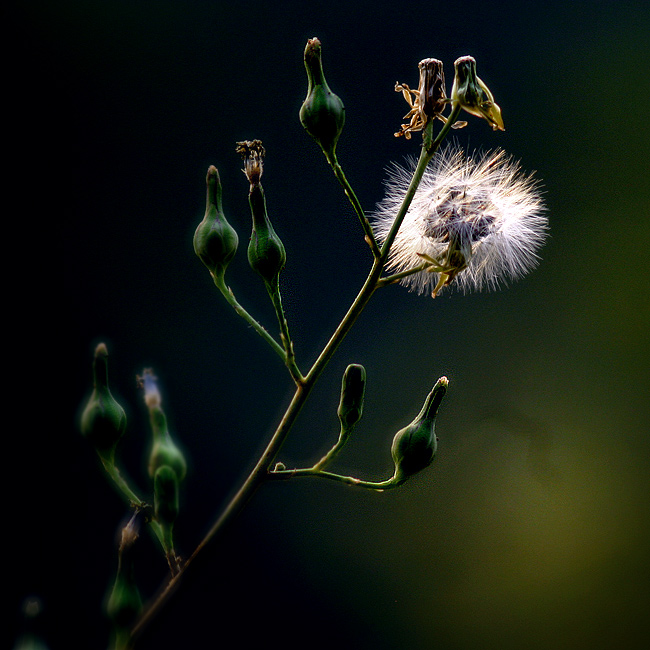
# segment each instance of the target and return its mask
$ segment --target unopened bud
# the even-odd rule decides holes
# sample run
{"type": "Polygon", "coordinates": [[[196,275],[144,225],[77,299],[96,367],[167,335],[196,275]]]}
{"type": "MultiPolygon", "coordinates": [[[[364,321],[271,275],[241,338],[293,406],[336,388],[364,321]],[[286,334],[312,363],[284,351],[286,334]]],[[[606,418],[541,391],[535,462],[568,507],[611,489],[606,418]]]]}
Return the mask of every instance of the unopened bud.
{"type": "Polygon", "coordinates": [[[343,430],[349,430],[362,418],[366,379],[366,372],[364,366],[357,364],[352,364],[347,367],[343,376],[342,381],[340,400],[337,413],[342,426],[343,430]]]}
{"type": "Polygon", "coordinates": [[[162,465],[156,471],[154,477],[154,511],[156,519],[162,524],[169,526],[173,525],[178,515],[179,509],[179,486],[177,477],[175,472],[169,465],[162,465]]]}
{"type": "Polygon", "coordinates": [[[238,246],[238,235],[226,219],[222,207],[222,188],[218,171],[215,166],[210,166],[207,173],[206,180],[207,190],[205,215],[195,231],[193,242],[195,252],[208,269],[214,278],[223,278],[227,267],[234,256],[238,246]]]}
{"type": "Polygon", "coordinates": [[[142,610],[142,603],[141,596],[135,581],[133,546],[138,538],[138,532],[135,515],[123,529],[118,554],[118,567],[115,581],[106,604],[106,613],[114,625],[116,634],[123,637],[136,620],[142,610]]]}
{"type": "Polygon", "coordinates": [[[336,162],[336,146],[345,122],[345,109],[343,103],[339,97],[331,91],[325,79],[323,71],[321,53],[321,41],[317,38],[308,39],[304,53],[304,62],[308,78],[308,86],[307,95],[300,109],[300,121],[305,129],[319,145],[330,163],[336,162]]]}
{"type": "Polygon", "coordinates": [[[435,421],[438,409],[447,389],[448,381],[446,377],[442,377],[437,382],[425,401],[422,409],[416,418],[406,427],[397,432],[393,440],[391,451],[395,467],[394,482],[398,484],[427,467],[433,461],[437,448],[437,439],[435,433],[435,421]]]}
{"type": "Polygon", "coordinates": [[[151,428],[153,435],[153,443],[149,457],[148,472],[153,479],[158,468],[164,466],[169,466],[175,473],[178,481],[182,481],[186,475],[187,467],[185,459],[181,451],[174,442],[168,430],[167,418],[161,407],[161,399],[155,377],[150,369],[145,369],[142,376],[138,378],[145,391],[145,402],[149,411],[151,428]]]}
{"type": "Polygon", "coordinates": [[[493,130],[505,130],[500,108],[494,101],[492,94],[485,84],[476,74],[476,60],[470,56],[464,56],[457,59],[454,64],[455,68],[455,76],[452,88],[451,97],[452,102],[459,104],[463,109],[469,113],[484,119],[492,126],[493,130]]]}
{"type": "Polygon", "coordinates": [[[93,445],[104,461],[113,464],[116,446],[124,434],[126,427],[126,415],[124,410],[117,402],[112,395],[108,383],[108,352],[105,343],[100,343],[95,350],[93,366],[93,376],[94,388],[81,417],[81,432],[93,445]]]}

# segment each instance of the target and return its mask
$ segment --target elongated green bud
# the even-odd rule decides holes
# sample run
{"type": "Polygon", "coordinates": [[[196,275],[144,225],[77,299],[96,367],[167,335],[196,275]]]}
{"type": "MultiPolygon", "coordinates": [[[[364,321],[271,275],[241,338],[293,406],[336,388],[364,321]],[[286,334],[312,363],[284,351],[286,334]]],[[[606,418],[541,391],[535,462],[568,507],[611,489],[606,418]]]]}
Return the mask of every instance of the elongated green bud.
{"type": "Polygon", "coordinates": [[[154,511],[156,519],[162,524],[172,526],[178,516],[179,508],[179,485],[176,473],[169,465],[162,465],[156,471],[154,477],[154,511]]]}
{"type": "Polygon", "coordinates": [[[124,639],[128,637],[128,631],[142,611],[142,599],[135,580],[134,561],[134,545],[138,537],[138,530],[135,517],[123,528],[118,553],[118,565],[116,577],[106,605],[106,612],[113,625],[117,641],[114,647],[126,648],[124,639]]]}
{"type": "Polygon", "coordinates": [[[93,445],[104,461],[113,464],[116,446],[124,434],[126,426],[126,415],[124,410],[117,402],[112,395],[108,383],[108,352],[105,344],[101,343],[95,348],[93,367],[93,378],[94,388],[88,402],[83,411],[81,418],[81,432],[93,445]]]}
{"type": "Polygon", "coordinates": [[[248,258],[251,268],[262,277],[266,284],[272,287],[277,285],[280,274],[286,263],[286,252],[282,242],[275,232],[266,212],[266,205],[263,188],[259,185],[250,188],[249,200],[253,221],[252,231],[248,249],[248,258]]]}
{"type": "Polygon", "coordinates": [[[347,367],[342,379],[340,400],[337,412],[343,430],[349,430],[362,418],[366,380],[366,373],[365,369],[362,365],[352,364],[347,367]]]}
{"type": "Polygon", "coordinates": [[[416,418],[406,427],[397,432],[393,440],[391,451],[395,466],[394,481],[399,484],[404,482],[411,476],[422,470],[432,463],[437,447],[437,438],[435,434],[435,421],[438,409],[446,392],[448,381],[446,377],[442,377],[437,382],[426,399],[422,409],[416,418]]]}
{"type": "Polygon", "coordinates": [[[345,122],[345,108],[340,98],[330,90],[323,72],[321,52],[321,43],[317,37],[308,40],[304,53],[304,62],[308,79],[308,86],[307,95],[300,109],[300,120],[304,128],[320,146],[330,163],[336,162],[336,146],[345,122]]]}
{"type": "Polygon", "coordinates": [[[174,525],[179,513],[179,482],[175,472],[169,465],[162,465],[156,471],[154,477],[154,512],[156,520],[160,527],[162,534],[162,541],[172,573],[176,573],[179,567],[179,561],[174,550],[173,531],[174,525]]]}
{"type": "Polygon", "coordinates": [[[223,279],[226,269],[236,252],[238,245],[238,235],[226,219],[222,207],[222,188],[218,171],[215,166],[209,166],[206,178],[207,191],[205,215],[197,227],[194,235],[193,242],[195,252],[208,269],[215,279],[219,278],[223,279]]]}
{"type": "Polygon", "coordinates": [[[237,151],[241,154],[244,161],[244,171],[250,183],[249,197],[252,219],[252,230],[248,248],[248,258],[251,268],[262,278],[269,289],[277,288],[280,273],[286,264],[286,253],[283,243],[277,235],[268,217],[264,192],[261,183],[265,150],[260,140],[237,142],[237,151]]]}
{"type": "Polygon", "coordinates": [[[186,461],[181,451],[174,442],[169,432],[166,417],[161,407],[161,396],[156,382],[156,378],[150,369],[145,369],[139,380],[144,389],[145,395],[145,402],[149,411],[151,425],[153,436],[153,442],[149,458],[148,472],[153,479],[159,467],[168,466],[174,471],[179,482],[184,479],[187,469],[186,461]]]}

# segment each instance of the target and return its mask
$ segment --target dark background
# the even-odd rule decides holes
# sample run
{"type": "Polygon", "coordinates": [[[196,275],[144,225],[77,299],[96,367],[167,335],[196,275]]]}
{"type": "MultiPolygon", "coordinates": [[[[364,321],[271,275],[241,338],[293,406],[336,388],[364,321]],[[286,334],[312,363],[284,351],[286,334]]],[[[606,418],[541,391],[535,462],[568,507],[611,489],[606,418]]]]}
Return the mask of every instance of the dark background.
{"type": "MultiPolygon", "coordinates": [[[[240,249],[226,276],[241,303],[274,332],[274,316],[261,284],[248,268],[245,252],[250,228],[246,184],[234,142],[259,137],[267,149],[264,183],[271,218],[288,251],[282,294],[302,369],[313,361],[362,284],[371,260],[357,220],[315,144],[305,134],[296,115],[307,90],[302,55],[307,38],[321,38],[327,81],[347,106],[347,122],[339,146],[340,162],[367,211],[382,197],[386,165],[417,153],[418,141],[393,138],[407,106],[393,88],[396,81],[417,85],[417,62],[428,56],[443,60],[450,88],[455,58],[471,53],[502,110],[507,131],[498,134],[476,118],[454,137],[466,149],[503,147],[543,181],[551,229],[540,268],[506,290],[465,296],[447,292],[434,301],[392,286],[378,293],[337,353],[280,457],[289,466],[310,464],[329,448],[337,433],[335,411],[341,374],[348,363],[362,363],[369,373],[364,419],[336,468],[374,481],[391,475],[390,440],[417,412],[434,381],[445,373],[451,386],[438,420],[439,453],[433,466],[398,490],[377,494],[311,479],[265,486],[231,530],[199,579],[186,587],[140,645],[144,648],[236,646],[440,650],[642,648],[649,642],[650,562],[648,399],[649,249],[648,5],[643,2],[206,2],[122,2],[33,2],[9,9],[6,136],[9,170],[5,174],[8,258],[19,260],[5,279],[10,316],[6,355],[13,390],[6,409],[21,416],[6,431],[6,530],[10,645],[19,628],[21,602],[30,595],[42,599],[42,632],[50,648],[106,648],[109,630],[100,608],[116,567],[115,536],[126,512],[76,428],[77,410],[90,388],[92,351],[99,340],[110,346],[112,387],[130,417],[121,463],[141,492],[147,492],[145,461],[149,432],[135,375],[150,365],[159,377],[172,431],[187,453],[190,468],[177,530],[180,552],[189,554],[254,462],[288,403],[292,384],[277,358],[222,300],[192,249],[192,234],[203,214],[207,166],[214,163],[222,174],[225,213],[240,235],[240,249]]],[[[166,570],[153,541],[143,535],[137,569],[144,596],[153,595],[166,570]]]]}

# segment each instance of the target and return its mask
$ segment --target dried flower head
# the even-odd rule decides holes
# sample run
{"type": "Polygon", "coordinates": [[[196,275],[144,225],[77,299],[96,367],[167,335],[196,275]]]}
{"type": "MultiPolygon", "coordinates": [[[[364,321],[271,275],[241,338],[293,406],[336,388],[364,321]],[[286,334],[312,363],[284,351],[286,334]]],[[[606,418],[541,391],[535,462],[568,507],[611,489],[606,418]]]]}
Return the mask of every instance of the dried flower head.
{"type": "MultiPolygon", "coordinates": [[[[387,268],[397,273],[403,273],[427,263],[427,268],[401,278],[404,285],[420,293],[431,292],[433,298],[444,286],[453,285],[464,291],[496,288],[500,282],[518,278],[535,266],[538,260],[537,252],[546,237],[547,220],[540,194],[532,177],[523,175],[518,165],[501,150],[489,152],[477,158],[469,157],[459,148],[450,146],[435,157],[426,170],[392,246],[387,268]]],[[[385,198],[379,203],[373,216],[373,227],[379,242],[386,239],[411,180],[413,169],[394,165],[387,182],[385,198]]]]}
{"type": "MultiPolygon", "coordinates": [[[[432,58],[422,59],[418,65],[419,71],[419,84],[417,89],[413,90],[407,84],[396,82],[395,91],[401,93],[409,105],[410,109],[403,119],[408,119],[408,123],[402,124],[400,130],[394,134],[396,138],[404,136],[407,140],[411,138],[412,133],[424,130],[428,123],[434,119],[438,119],[446,124],[447,118],[441,114],[450,100],[446,96],[443,66],[441,61],[432,58]]],[[[463,121],[457,121],[450,127],[455,129],[464,127],[467,123],[463,121]]]]}
{"type": "Polygon", "coordinates": [[[410,108],[409,112],[402,118],[408,120],[394,136],[398,137],[403,136],[407,139],[411,138],[411,133],[423,130],[429,121],[436,117],[444,122],[442,111],[446,105],[444,74],[442,62],[436,59],[430,58],[422,60],[418,65],[419,71],[419,84],[416,90],[411,89],[407,84],[396,82],[394,91],[402,93],[410,108]]]}
{"type": "Polygon", "coordinates": [[[247,141],[237,142],[236,151],[241,155],[244,162],[244,167],[243,171],[247,177],[251,185],[259,185],[263,171],[263,162],[265,154],[265,148],[260,140],[247,141]]]}

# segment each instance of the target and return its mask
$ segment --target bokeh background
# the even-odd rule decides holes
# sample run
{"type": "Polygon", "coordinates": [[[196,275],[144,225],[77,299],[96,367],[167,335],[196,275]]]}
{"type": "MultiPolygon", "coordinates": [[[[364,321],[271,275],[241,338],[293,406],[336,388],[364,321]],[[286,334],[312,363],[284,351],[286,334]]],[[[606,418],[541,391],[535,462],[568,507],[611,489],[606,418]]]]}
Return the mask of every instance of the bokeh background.
{"type": "MultiPolygon", "coordinates": [[[[222,300],[192,250],[192,234],[203,214],[207,166],[218,166],[224,186],[224,208],[242,243],[226,278],[241,302],[272,330],[275,320],[262,286],[247,266],[245,248],[250,230],[246,184],[234,142],[258,137],[267,149],[264,183],[271,218],[288,251],[283,298],[302,368],[314,360],[364,280],[370,261],[357,219],[297,115],[307,87],[301,54],[308,37],[321,38],[327,81],[347,106],[347,122],[339,146],[340,162],[367,211],[382,197],[386,165],[417,153],[418,143],[392,137],[407,109],[394,82],[417,84],[417,63],[426,56],[442,59],[450,86],[456,57],[470,53],[502,109],[507,131],[497,134],[477,118],[454,137],[467,150],[503,147],[543,182],[551,229],[540,268],[508,289],[476,295],[444,294],[434,301],[393,286],[378,293],[338,352],[280,456],[288,466],[310,464],[333,444],[340,377],[347,363],[362,363],[369,373],[364,417],[337,468],[365,479],[384,479],[392,472],[389,447],[394,432],[410,421],[438,376],[450,377],[450,389],[438,420],[439,451],[434,465],[401,488],[381,495],[312,479],[269,485],[258,493],[197,580],[188,585],[142,640],[141,648],[221,647],[405,649],[630,649],[647,647],[650,603],[649,412],[650,129],[647,121],[650,12],[646,2],[345,2],[73,1],[33,2],[10,8],[7,25],[15,37],[8,79],[17,83],[5,126],[12,170],[6,174],[6,196],[17,195],[18,251],[23,253],[26,283],[7,281],[9,296],[19,295],[8,353],[20,352],[22,362],[11,367],[24,418],[9,438],[17,474],[6,497],[10,608],[9,645],[20,629],[22,599],[36,595],[42,602],[41,631],[50,648],[105,648],[109,631],[100,607],[116,566],[116,534],[126,512],[75,427],[79,405],[89,390],[92,351],[100,339],[109,344],[113,390],[129,413],[129,430],[121,452],[124,470],[144,492],[148,427],[134,375],[151,366],[159,377],[172,430],[187,452],[190,467],[177,528],[180,551],[189,554],[251,466],[288,403],[292,383],[274,355],[222,300]]],[[[154,543],[143,535],[137,572],[145,597],[154,593],[166,570],[154,543]]]]}

